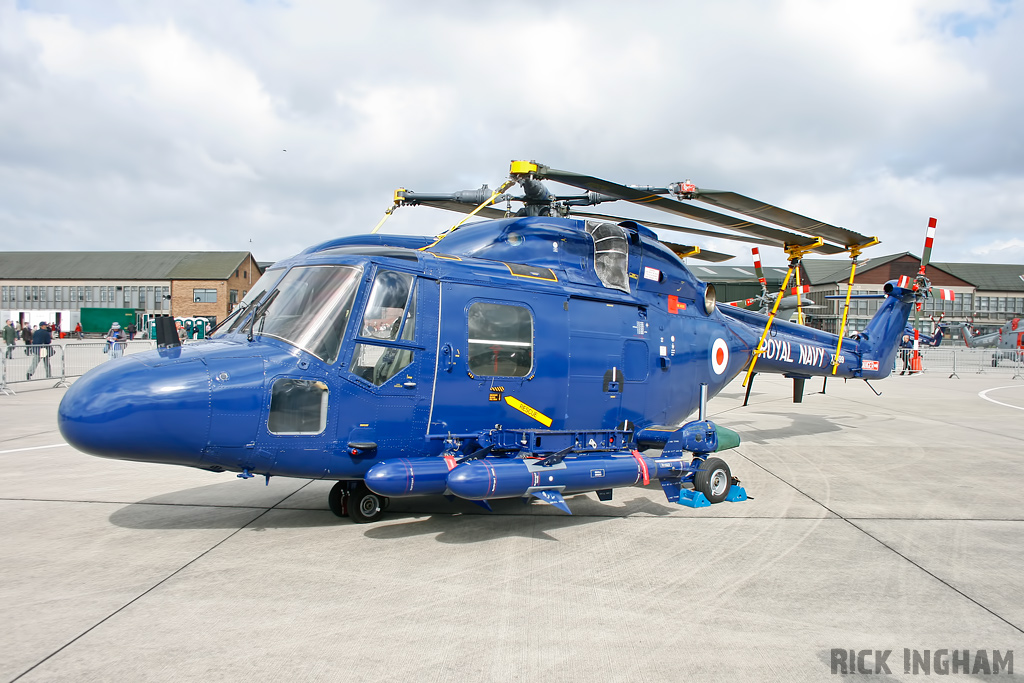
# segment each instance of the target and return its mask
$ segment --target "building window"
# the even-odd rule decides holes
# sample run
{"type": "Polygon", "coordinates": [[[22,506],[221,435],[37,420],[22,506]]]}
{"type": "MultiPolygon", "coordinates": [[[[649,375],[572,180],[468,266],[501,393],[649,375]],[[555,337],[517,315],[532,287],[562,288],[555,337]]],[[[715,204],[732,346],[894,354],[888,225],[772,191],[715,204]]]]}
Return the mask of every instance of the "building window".
{"type": "Polygon", "coordinates": [[[196,303],[217,303],[217,289],[193,289],[193,301],[196,303]]]}
{"type": "Polygon", "coordinates": [[[470,305],[468,318],[469,370],[477,376],[500,376],[521,377],[529,374],[532,364],[533,335],[531,314],[526,307],[478,302],[470,305]]]}
{"type": "Polygon", "coordinates": [[[2,300],[4,303],[8,302],[8,287],[6,286],[2,286],[2,300]]]}
{"type": "Polygon", "coordinates": [[[162,299],[163,301],[162,306],[163,310],[168,311],[170,310],[170,295],[168,287],[162,287],[162,299]]]}
{"type": "Polygon", "coordinates": [[[233,306],[238,303],[238,290],[232,288],[229,292],[229,303],[233,306]]]}

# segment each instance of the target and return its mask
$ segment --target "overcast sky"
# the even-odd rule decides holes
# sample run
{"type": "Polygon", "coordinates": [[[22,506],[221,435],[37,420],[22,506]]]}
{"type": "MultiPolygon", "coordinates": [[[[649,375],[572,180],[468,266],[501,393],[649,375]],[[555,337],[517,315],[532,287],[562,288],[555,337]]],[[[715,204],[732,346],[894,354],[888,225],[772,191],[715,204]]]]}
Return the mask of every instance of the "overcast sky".
{"type": "MultiPolygon", "coordinates": [[[[148,0],[0,0],[0,248],[7,250],[251,250],[259,261],[276,261],[322,240],[372,230],[399,186],[419,191],[452,191],[502,183],[511,159],[526,159],[627,184],[659,185],[689,177],[701,187],[731,190],[882,239],[866,256],[921,251],[929,215],[939,219],[933,260],[1024,263],[1024,7],[1017,1],[971,0],[613,1],[419,2],[148,0]]],[[[435,234],[459,219],[455,215],[413,206],[396,211],[385,231],[435,234]]],[[[701,246],[737,254],[736,266],[750,261],[744,245],[695,239],[701,246]]],[[[780,250],[762,249],[768,263],[784,263],[780,250]]],[[[601,210],[624,214],[628,207],[601,205],[601,210]]]]}

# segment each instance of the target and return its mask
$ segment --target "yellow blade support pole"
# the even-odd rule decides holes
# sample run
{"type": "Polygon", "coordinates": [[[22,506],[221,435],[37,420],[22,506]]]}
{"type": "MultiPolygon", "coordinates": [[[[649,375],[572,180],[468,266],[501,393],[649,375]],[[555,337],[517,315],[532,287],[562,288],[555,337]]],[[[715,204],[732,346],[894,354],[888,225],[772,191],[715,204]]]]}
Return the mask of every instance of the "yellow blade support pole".
{"type": "Polygon", "coordinates": [[[796,292],[797,300],[797,320],[798,324],[803,325],[804,323],[804,316],[802,312],[802,297],[799,264],[796,269],[795,275],[797,294],[796,292]]]}
{"type": "Polygon", "coordinates": [[[754,351],[745,377],[742,386],[746,386],[753,372],[757,357],[761,354],[763,345],[776,315],[776,313],[793,271],[793,266],[790,266],[785,278],[779,294],[776,298],[767,323],[762,333],[757,346],[754,351]]]}
{"type": "Polygon", "coordinates": [[[844,310],[840,327],[838,331],[838,339],[836,352],[832,365],[832,374],[835,375],[837,371],[842,344],[844,332],[848,316],[849,305],[853,287],[857,260],[862,250],[866,248],[880,243],[877,237],[872,237],[870,242],[860,245],[855,245],[848,250],[852,259],[850,277],[847,294],[845,301],[844,310]]]}
{"type": "Polygon", "coordinates": [[[850,276],[841,324],[838,331],[838,338],[836,353],[835,351],[832,367],[832,374],[835,375],[837,371],[843,338],[848,315],[850,300],[854,283],[855,272],[857,263],[856,255],[851,251],[852,257],[850,276]]]}
{"type": "Polygon", "coordinates": [[[745,388],[753,373],[756,361],[762,351],[762,347],[769,332],[793,272],[799,267],[802,256],[823,245],[822,237],[816,237],[815,242],[809,245],[799,246],[787,245],[785,250],[790,260],[789,268],[781,288],[776,298],[766,326],[762,333],[757,346],[754,350],[746,375],[742,384],[745,388]]]}

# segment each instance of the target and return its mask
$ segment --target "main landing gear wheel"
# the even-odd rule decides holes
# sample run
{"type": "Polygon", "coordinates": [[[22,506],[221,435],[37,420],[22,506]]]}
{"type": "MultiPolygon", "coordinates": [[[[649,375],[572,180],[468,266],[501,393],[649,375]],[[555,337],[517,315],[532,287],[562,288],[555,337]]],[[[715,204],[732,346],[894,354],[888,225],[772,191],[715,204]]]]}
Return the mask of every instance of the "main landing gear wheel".
{"type": "Polygon", "coordinates": [[[713,504],[723,501],[729,493],[732,481],[730,469],[724,461],[718,458],[707,458],[699,467],[694,476],[694,489],[704,494],[708,501],[713,504]]]}
{"type": "Polygon", "coordinates": [[[328,498],[329,507],[334,514],[339,517],[348,517],[348,506],[349,494],[347,486],[347,482],[339,481],[335,483],[330,492],[328,498]]]}
{"type": "Polygon", "coordinates": [[[369,490],[363,482],[359,482],[350,493],[348,500],[348,512],[353,521],[357,523],[365,523],[378,521],[382,516],[387,503],[387,499],[369,490]]]}

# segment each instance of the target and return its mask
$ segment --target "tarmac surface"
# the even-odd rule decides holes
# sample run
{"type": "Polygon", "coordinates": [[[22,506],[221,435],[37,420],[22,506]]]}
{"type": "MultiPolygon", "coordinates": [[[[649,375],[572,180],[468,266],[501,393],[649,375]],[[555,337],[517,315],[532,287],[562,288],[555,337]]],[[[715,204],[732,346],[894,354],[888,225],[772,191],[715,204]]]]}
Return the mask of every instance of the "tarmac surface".
{"type": "Polygon", "coordinates": [[[753,499],[695,510],[668,503],[659,486],[616,490],[614,500],[601,504],[593,494],[568,498],[572,517],[543,504],[501,500],[492,512],[440,499],[396,500],[382,522],[361,526],[327,510],[328,481],[246,479],[171,466],[111,461],[80,454],[62,443],[54,414],[64,390],[42,385],[18,387],[18,396],[0,396],[0,681],[273,681],[286,680],[404,681],[637,681],[836,680],[830,669],[832,649],[888,651],[889,675],[857,675],[857,680],[921,680],[904,672],[903,650],[1016,651],[1014,676],[958,676],[968,680],[1024,680],[1024,382],[1002,376],[926,374],[878,381],[879,398],[863,382],[830,382],[825,395],[815,394],[821,380],[809,380],[804,403],[794,405],[788,380],[759,375],[746,409],[739,379],[709,404],[710,417],[744,437],[739,449],[723,454],[753,499]]]}

